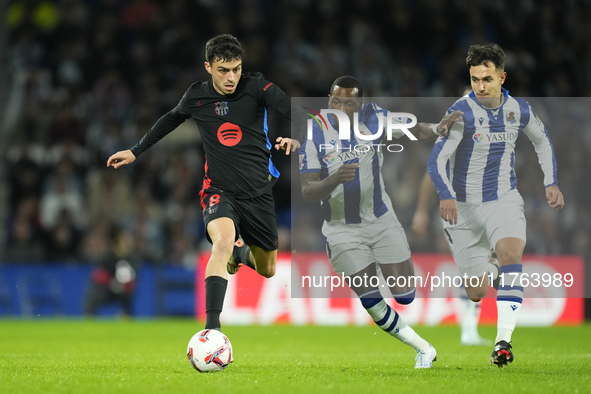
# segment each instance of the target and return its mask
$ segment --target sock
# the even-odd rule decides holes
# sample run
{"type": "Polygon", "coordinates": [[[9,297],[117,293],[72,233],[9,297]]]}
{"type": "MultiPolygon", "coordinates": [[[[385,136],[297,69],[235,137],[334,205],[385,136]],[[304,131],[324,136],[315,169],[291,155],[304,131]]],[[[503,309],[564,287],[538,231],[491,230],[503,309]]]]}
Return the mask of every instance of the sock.
{"type": "Polygon", "coordinates": [[[476,303],[470,299],[464,296],[460,297],[460,316],[461,338],[462,341],[467,340],[472,337],[479,337],[478,330],[477,330],[480,313],[480,302],[476,303]]]}
{"type": "Polygon", "coordinates": [[[491,286],[493,281],[497,279],[499,275],[499,270],[497,266],[489,262],[487,264],[488,268],[488,272],[489,286],[491,286]]]}
{"type": "Polygon", "coordinates": [[[522,264],[512,264],[510,265],[501,266],[501,272],[504,278],[504,281],[499,288],[497,294],[497,304],[498,318],[496,343],[502,340],[509,342],[511,341],[511,336],[516,324],[518,314],[522,304],[524,292],[523,288],[520,284],[519,275],[514,282],[515,275],[512,273],[522,273],[522,264]],[[512,282],[515,285],[511,286],[512,282]]]}
{"type": "Polygon", "coordinates": [[[206,320],[205,329],[218,329],[222,327],[219,318],[222,311],[224,299],[228,281],[222,277],[216,276],[210,276],[205,279],[205,298],[206,320]]]}
{"type": "Polygon", "coordinates": [[[415,298],[416,290],[416,288],[412,288],[414,289],[408,291],[408,292],[397,294],[391,294],[398,303],[403,305],[407,305],[413,302],[415,298]]]}
{"type": "Polygon", "coordinates": [[[378,290],[373,290],[362,295],[360,299],[363,306],[368,312],[376,324],[383,330],[404,343],[412,347],[416,351],[427,351],[430,346],[428,342],[423,339],[409,326],[405,323],[395,310],[388,305],[381,296],[378,290]]]}
{"type": "Polygon", "coordinates": [[[250,268],[256,271],[256,266],[252,263],[250,258],[251,252],[248,246],[246,244],[244,247],[240,249],[240,257],[241,263],[250,268]]]}
{"type": "Polygon", "coordinates": [[[246,244],[242,244],[242,246],[235,245],[233,253],[236,261],[238,264],[242,264],[256,271],[256,268],[250,259],[250,253],[251,255],[250,249],[246,244]]]}
{"type": "Polygon", "coordinates": [[[500,264],[496,254],[492,249],[487,259],[488,285],[497,289],[498,287],[498,280],[500,273],[500,264]]]}

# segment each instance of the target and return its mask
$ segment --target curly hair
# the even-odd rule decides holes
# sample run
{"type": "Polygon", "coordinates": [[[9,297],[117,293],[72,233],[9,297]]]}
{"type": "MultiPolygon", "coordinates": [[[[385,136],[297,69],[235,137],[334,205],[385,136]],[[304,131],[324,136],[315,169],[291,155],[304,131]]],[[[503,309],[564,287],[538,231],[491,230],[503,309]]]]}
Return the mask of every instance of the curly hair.
{"type": "Polygon", "coordinates": [[[489,44],[485,45],[473,45],[469,47],[466,63],[469,68],[474,66],[483,65],[488,67],[489,63],[493,63],[497,70],[504,70],[505,64],[505,54],[502,48],[497,44],[489,44]]]}
{"type": "Polygon", "coordinates": [[[227,62],[236,59],[243,59],[244,51],[240,43],[237,38],[229,34],[222,34],[212,38],[206,43],[205,50],[205,57],[208,63],[212,63],[215,61],[227,62]]]}
{"type": "Polygon", "coordinates": [[[333,83],[330,89],[330,94],[332,94],[335,86],[338,86],[342,88],[358,88],[358,96],[362,98],[362,86],[360,82],[355,78],[349,75],[345,75],[337,78],[333,83]]]}

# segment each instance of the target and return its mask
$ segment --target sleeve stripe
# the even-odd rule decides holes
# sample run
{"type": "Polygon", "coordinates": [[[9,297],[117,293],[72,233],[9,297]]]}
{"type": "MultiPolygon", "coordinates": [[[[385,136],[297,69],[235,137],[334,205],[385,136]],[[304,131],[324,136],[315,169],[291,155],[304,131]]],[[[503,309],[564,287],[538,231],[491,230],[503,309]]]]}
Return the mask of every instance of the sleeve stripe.
{"type": "Polygon", "coordinates": [[[551,186],[557,186],[557,164],[552,143],[548,131],[539,119],[530,104],[526,102],[530,115],[530,119],[527,125],[523,130],[533,144],[538,157],[539,163],[544,174],[544,184],[546,187],[551,186]]]}
{"type": "Polygon", "coordinates": [[[439,157],[444,148],[444,147],[448,140],[445,138],[440,137],[436,143],[430,156],[428,161],[427,170],[436,190],[440,197],[440,199],[450,199],[455,198],[449,179],[445,180],[440,174],[447,174],[447,165],[448,161],[443,162],[439,157]]]}

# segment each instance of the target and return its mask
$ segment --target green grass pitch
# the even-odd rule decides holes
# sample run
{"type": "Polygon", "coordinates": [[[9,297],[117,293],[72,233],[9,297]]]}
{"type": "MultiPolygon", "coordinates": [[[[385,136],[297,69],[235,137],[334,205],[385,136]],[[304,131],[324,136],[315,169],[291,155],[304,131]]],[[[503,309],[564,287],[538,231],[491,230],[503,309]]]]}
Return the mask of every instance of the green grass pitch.
{"type": "MultiPolygon", "coordinates": [[[[506,368],[488,367],[491,347],[465,347],[459,345],[459,328],[450,326],[436,327],[417,327],[416,331],[433,344],[438,352],[438,360],[430,370],[414,370],[414,352],[374,326],[361,327],[229,326],[223,328],[233,344],[236,361],[221,373],[201,374],[194,370],[185,356],[187,343],[193,334],[201,329],[202,324],[191,320],[115,321],[68,321],[48,320],[28,321],[0,320],[0,392],[5,393],[305,393],[474,393],[501,392],[514,394],[525,392],[548,393],[591,393],[591,324],[580,327],[518,328],[513,337],[516,361],[506,368]]],[[[481,335],[494,339],[495,327],[480,327],[481,335]]]]}

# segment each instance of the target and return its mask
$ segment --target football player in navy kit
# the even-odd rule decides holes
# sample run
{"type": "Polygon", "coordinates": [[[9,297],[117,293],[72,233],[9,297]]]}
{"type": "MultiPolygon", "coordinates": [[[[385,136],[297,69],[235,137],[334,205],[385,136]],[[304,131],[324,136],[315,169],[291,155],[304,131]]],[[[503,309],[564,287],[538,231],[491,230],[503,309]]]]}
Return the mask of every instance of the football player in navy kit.
{"type": "MultiPolygon", "coordinates": [[[[222,34],[207,41],[205,69],[213,77],[209,81],[192,83],[176,107],[161,117],[140,141],[132,149],[117,152],[108,159],[107,166],[112,166],[116,169],[132,162],[143,152],[173,130],[191,116],[198,125],[203,143],[206,159],[203,188],[200,194],[207,238],[214,245],[205,272],[206,329],[219,329],[221,325],[219,320],[227,285],[227,274],[236,272],[240,265],[248,265],[264,277],[271,277],[275,274],[278,238],[272,188],[279,174],[271,160],[271,143],[268,138],[267,111],[271,107],[291,121],[291,105],[289,97],[276,85],[264,79],[261,73],[242,73],[243,48],[236,38],[228,34],[222,34]],[[242,239],[248,247],[243,246],[242,239]]],[[[289,153],[298,149],[304,138],[303,134],[296,139],[278,137],[274,148],[289,153]]]]}

